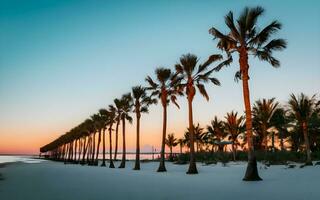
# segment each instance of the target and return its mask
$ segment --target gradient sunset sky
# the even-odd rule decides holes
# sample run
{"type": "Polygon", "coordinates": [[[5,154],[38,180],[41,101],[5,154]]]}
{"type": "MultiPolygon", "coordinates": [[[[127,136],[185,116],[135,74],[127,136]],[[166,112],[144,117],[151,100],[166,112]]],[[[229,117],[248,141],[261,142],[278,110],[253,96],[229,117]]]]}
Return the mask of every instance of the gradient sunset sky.
{"type": "MultiPolygon", "coordinates": [[[[189,52],[198,55],[202,61],[212,54],[220,52],[208,31],[213,25],[223,31],[227,31],[223,16],[232,9],[237,17],[243,7],[260,5],[267,9],[259,24],[264,26],[273,19],[277,19],[283,23],[283,29],[276,35],[287,40],[289,46],[286,50],[275,55],[281,62],[281,68],[275,69],[266,63],[250,60],[250,78],[251,99],[276,97],[281,103],[286,103],[290,93],[320,94],[320,1],[292,1],[288,0],[248,1],[235,1],[231,0],[217,1],[210,0],[192,1],[185,0],[141,1],[101,1],[9,0],[0,0],[0,150],[0,154],[13,153],[38,153],[39,147],[51,141],[80,123],[100,109],[112,103],[114,99],[131,90],[132,85],[145,84],[145,76],[154,74],[154,69],[159,66],[173,67],[181,55],[189,52]]],[[[194,100],[194,121],[205,127],[216,114],[222,118],[227,111],[235,110],[243,113],[241,84],[234,82],[233,76],[238,66],[236,61],[233,65],[215,75],[222,83],[221,87],[207,86],[210,99],[209,103],[199,95],[194,100]]],[[[150,107],[150,114],[142,116],[141,127],[141,140],[143,151],[151,151],[152,145],[160,149],[162,118],[161,105],[150,107]]],[[[187,125],[187,103],[185,98],[179,98],[180,110],[170,105],[168,112],[168,133],[174,132],[178,138],[182,136],[187,125]]],[[[127,137],[129,150],[133,150],[135,142],[135,122],[128,127],[127,137]]]]}

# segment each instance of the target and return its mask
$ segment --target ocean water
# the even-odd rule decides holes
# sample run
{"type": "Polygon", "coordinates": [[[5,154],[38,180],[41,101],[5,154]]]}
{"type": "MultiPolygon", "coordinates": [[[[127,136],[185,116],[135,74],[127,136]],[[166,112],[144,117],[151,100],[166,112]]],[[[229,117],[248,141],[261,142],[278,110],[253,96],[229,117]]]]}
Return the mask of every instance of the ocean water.
{"type": "Polygon", "coordinates": [[[3,163],[21,162],[26,163],[39,163],[43,161],[39,159],[33,159],[32,156],[14,156],[0,155],[0,164],[3,163]]]}

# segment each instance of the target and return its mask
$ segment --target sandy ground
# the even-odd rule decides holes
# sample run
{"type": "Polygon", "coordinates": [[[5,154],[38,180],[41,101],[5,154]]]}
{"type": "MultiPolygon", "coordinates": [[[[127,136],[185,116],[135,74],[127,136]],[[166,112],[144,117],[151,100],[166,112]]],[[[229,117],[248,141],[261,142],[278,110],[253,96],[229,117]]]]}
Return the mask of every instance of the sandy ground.
{"type": "Polygon", "coordinates": [[[259,182],[243,182],[242,179],[245,168],[245,163],[231,163],[226,167],[221,166],[221,164],[205,166],[198,162],[198,169],[200,173],[197,175],[185,175],[188,165],[175,165],[167,163],[167,173],[155,173],[158,163],[142,163],[142,171],[132,171],[133,162],[129,162],[126,169],[113,169],[97,167],[74,165],[48,161],[40,163],[16,163],[7,165],[0,169],[0,171],[5,179],[0,181],[0,200],[58,200],[66,199],[71,200],[130,199],[190,199],[197,200],[201,199],[264,200],[277,199],[304,200],[319,199],[320,195],[319,185],[320,183],[320,166],[305,167],[301,169],[297,167],[293,169],[285,169],[285,166],[272,166],[268,168],[259,165],[261,177],[265,180],[259,182]]]}

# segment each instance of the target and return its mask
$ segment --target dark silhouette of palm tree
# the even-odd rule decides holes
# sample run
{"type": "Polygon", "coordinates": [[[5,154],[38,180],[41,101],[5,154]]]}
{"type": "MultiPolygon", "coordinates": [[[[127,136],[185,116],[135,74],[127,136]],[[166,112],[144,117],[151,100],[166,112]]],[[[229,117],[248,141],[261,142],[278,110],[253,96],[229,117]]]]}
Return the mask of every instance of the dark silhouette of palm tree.
{"type": "Polygon", "coordinates": [[[275,98],[270,98],[272,99],[267,99],[257,100],[254,105],[252,110],[253,118],[253,125],[258,133],[261,133],[260,147],[261,148],[265,150],[268,150],[267,143],[267,130],[272,126],[270,121],[273,116],[274,113],[278,107],[279,103],[275,101],[275,98]]]}
{"type": "Polygon", "coordinates": [[[103,127],[102,129],[102,133],[103,149],[103,158],[101,166],[106,166],[105,160],[105,156],[106,150],[105,152],[106,147],[105,132],[107,128],[108,124],[109,112],[105,109],[101,109],[100,108],[99,113],[101,117],[101,120],[103,124],[102,127],[103,127]]]}
{"type": "Polygon", "coordinates": [[[134,101],[134,111],[136,114],[136,135],[137,133],[136,140],[136,156],[134,170],[140,170],[140,123],[141,113],[147,113],[149,105],[156,103],[156,100],[151,98],[150,96],[147,96],[146,90],[147,89],[141,86],[136,86],[132,88],[132,94],[134,101]]]}
{"type": "Polygon", "coordinates": [[[248,59],[251,54],[263,61],[267,61],[274,67],[280,67],[280,61],[273,57],[273,52],[279,50],[283,50],[287,45],[285,40],[281,39],[274,39],[270,40],[271,36],[279,30],[280,30],[282,26],[278,21],[274,21],[264,28],[260,30],[257,24],[259,17],[264,13],[264,9],[261,7],[250,8],[246,7],[242,12],[237,20],[236,19],[237,24],[234,23],[233,13],[231,10],[225,17],[225,22],[229,30],[228,34],[224,34],[217,29],[213,27],[208,32],[213,35],[215,39],[219,39],[217,47],[225,51],[229,58],[215,68],[218,72],[223,66],[229,65],[233,61],[232,54],[237,53],[239,57],[239,61],[240,69],[236,72],[235,77],[236,80],[242,79],[242,81],[246,120],[246,128],[248,147],[248,166],[243,180],[248,181],[254,181],[263,180],[259,177],[256,160],[254,153],[252,125],[252,118],[249,88],[249,68],[248,59]]]}
{"type": "Polygon", "coordinates": [[[116,98],[115,100],[114,98],[115,111],[116,115],[115,119],[116,123],[116,127],[115,136],[116,136],[115,141],[115,147],[114,160],[117,160],[118,144],[118,133],[121,117],[122,113],[122,109],[121,107],[122,105],[121,100],[120,100],[116,98]]]}
{"type": "Polygon", "coordinates": [[[108,114],[108,121],[109,129],[108,127],[109,133],[109,157],[110,161],[109,168],[115,168],[112,157],[112,132],[113,128],[112,128],[114,123],[116,123],[116,109],[113,105],[109,105],[108,114]]]}
{"type": "Polygon", "coordinates": [[[221,152],[223,152],[224,146],[221,142],[226,135],[225,130],[223,129],[225,129],[223,121],[217,118],[219,117],[215,116],[213,120],[211,120],[210,125],[207,126],[207,139],[212,145],[212,152],[215,144],[218,145],[218,150],[221,152]]]}
{"type": "Polygon", "coordinates": [[[242,116],[238,116],[238,113],[233,111],[229,113],[225,116],[226,122],[225,120],[224,125],[226,133],[230,135],[230,137],[232,144],[233,159],[235,162],[236,158],[237,140],[238,136],[244,129],[244,117],[242,116]]]}
{"type": "Polygon", "coordinates": [[[160,163],[157,172],[164,172],[166,171],[165,162],[165,142],[166,138],[167,122],[167,107],[170,101],[173,102],[179,109],[179,106],[176,101],[177,95],[178,93],[176,89],[177,85],[178,84],[180,80],[177,75],[172,73],[170,69],[164,68],[156,68],[155,73],[157,78],[155,82],[149,75],[146,79],[149,85],[146,89],[152,91],[152,96],[155,96],[160,99],[163,110],[163,116],[162,139],[161,148],[160,159],[160,163]]]}
{"type": "Polygon", "coordinates": [[[181,77],[181,81],[178,88],[180,92],[184,91],[188,101],[189,126],[190,134],[190,161],[189,168],[186,174],[196,174],[198,173],[196,165],[194,147],[194,138],[193,115],[193,111],[192,104],[194,97],[196,93],[196,87],[200,93],[209,101],[209,97],[206,91],[204,83],[211,81],[215,85],[220,85],[218,79],[211,77],[213,70],[208,70],[208,67],[211,63],[222,59],[222,55],[212,55],[205,63],[198,65],[198,59],[196,55],[190,54],[186,54],[181,57],[179,63],[175,65],[176,71],[181,77]]]}
{"type": "Polygon", "coordinates": [[[170,151],[170,156],[169,160],[172,161],[173,161],[173,147],[174,147],[178,144],[177,142],[177,138],[175,138],[174,133],[170,133],[172,134],[168,134],[167,138],[165,140],[165,144],[169,147],[170,151]]]}
{"type": "Polygon", "coordinates": [[[123,141],[122,150],[122,159],[119,168],[125,168],[126,158],[126,142],[125,127],[125,122],[128,121],[131,125],[132,121],[132,117],[130,115],[133,105],[131,93],[129,93],[123,95],[120,100],[121,104],[121,114],[122,128],[122,132],[123,136],[122,137],[123,141]]]}
{"type": "Polygon", "coordinates": [[[304,138],[306,152],[307,156],[306,163],[308,165],[312,165],[311,155],[309,139],[308,131],[308,127],[311,117],[316,110],[315,108],[316,106],[316,102],[315,95],[314,95],[310,98],[304,94],[302,92],[301,94],[297,96],[293,94],[290,95],[290,99],[288,103],[290,108],[289,113],[293,116],[294,116],[296,122],[300,127],[302,131],[304,138]]]}

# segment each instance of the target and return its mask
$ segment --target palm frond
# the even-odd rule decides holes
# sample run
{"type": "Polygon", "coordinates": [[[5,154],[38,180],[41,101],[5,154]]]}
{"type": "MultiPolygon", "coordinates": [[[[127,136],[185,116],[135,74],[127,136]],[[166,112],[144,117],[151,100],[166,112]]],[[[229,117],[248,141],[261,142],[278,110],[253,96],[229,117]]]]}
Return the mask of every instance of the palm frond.
{"type": "Polygon", "coordinates": [[[207,102],[209,99],[209,97],[207,93],[204,85],[202,84],[196,84],[196,85],[199,90],[199,91],[201,94],[202,95],[206,98],[207,102]]]}

